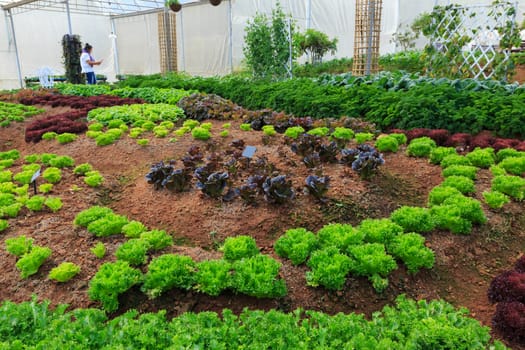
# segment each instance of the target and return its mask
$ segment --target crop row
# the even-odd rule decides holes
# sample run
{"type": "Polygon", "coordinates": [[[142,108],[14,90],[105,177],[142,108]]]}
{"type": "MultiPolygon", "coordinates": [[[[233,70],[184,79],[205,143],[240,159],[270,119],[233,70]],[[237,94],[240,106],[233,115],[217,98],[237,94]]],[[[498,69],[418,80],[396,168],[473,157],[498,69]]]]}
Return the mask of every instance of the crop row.
{"type": "Polygon", "coordinates": [[[44,110],[36,108],[32,106],[25,106],[20,104],[16,104],[4,102],[0,102],[0,126],[5,127],[9,126],[13,121],[17,122],[21,122],[25,120],[25,118],[44,112],[42,111],[44,110]]]}

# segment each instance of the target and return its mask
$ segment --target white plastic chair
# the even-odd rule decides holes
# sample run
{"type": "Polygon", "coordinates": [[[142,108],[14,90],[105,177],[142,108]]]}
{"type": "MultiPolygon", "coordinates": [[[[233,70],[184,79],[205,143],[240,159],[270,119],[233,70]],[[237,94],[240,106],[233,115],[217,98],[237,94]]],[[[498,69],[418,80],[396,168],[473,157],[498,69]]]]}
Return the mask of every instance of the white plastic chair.
{"type": "Polygon", "coordinates": [[[54,84],[53,77],[52,78],[53,73],[52,69],[48,67],[42,67],[44,68],[40,68],[37,72],[37,74],[39,78],[40,85],[45,88],[52,88],[54,84]]]}

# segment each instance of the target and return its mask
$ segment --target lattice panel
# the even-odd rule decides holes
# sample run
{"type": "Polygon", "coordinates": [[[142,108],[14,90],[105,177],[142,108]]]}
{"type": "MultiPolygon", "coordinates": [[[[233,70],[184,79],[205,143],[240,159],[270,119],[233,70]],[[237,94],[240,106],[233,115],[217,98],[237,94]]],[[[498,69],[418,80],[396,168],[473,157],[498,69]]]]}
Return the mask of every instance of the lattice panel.
{"type": "Polygon", "coordinates": [[[163,12],[158,14],[158,35],[160,51],[161,67],[161,72],[164,73],[171,71],[177,71],[177,49],[176,26],[176,14],[170,10],[169,12],[163,12]]]}
{"type": "Polygon", "coordinates": [[[356,0],[355,34],[354,45],[353,67],[352,71],[353,75],[359,76],[372,74],[378,72],[379,46],[381,27],[382,0],[356,0]]]}
{"type": "Polygon", "coordinates": [[[454,49],[458,38],[468,38],[466,43],[458,53],[459,59],[451,63],[460,71],[464,72],[471,77],[489,79],[494,75],[494,64],[499,53],[502,58],[497,64],[503,64],[510,60],[510,51],[499,49],[500,36],[497,29],[505,27],[507,23],[515,21],[515,15],[508,13],[508,4],[495,4],[497,5],[463,7],[458,5],[446,9],[443,17],[437,25],[433,42],[434,47],[444,53],[454,49]]]}

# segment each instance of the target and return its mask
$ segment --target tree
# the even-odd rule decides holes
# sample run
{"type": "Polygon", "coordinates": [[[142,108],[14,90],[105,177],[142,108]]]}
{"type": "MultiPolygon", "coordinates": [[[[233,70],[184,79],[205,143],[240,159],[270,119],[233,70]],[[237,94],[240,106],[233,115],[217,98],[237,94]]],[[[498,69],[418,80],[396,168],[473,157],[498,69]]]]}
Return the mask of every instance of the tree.
{"type": "Polygon", "coordinates": [[[317,64],[322,62],[322,58],[326,53],[331,52],[331,55],[335,53],[337,49],[337,38],[330,40],[328,36],[324,33],[314,29],[309,29],[303,34],[296,34],[296,41],[299,48],[301,54],[307,54],[310,60],[310,64],[317,64]]]}

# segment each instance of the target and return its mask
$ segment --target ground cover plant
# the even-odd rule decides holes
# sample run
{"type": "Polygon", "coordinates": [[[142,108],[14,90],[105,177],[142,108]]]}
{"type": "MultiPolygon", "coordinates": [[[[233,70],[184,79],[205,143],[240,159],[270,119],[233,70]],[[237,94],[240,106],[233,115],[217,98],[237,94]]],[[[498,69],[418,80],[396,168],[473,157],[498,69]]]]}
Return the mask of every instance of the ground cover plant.
{"type": "Polygon", "coordinates": [[[43,112],[43,110],[36,108],[32,106],[25,106],[23,105],[4,102],[0,102],[0,126],[4,127],[8,127],[12,122],[21,122],[25,120],[25,118],[33,116],[43,112]]]}

